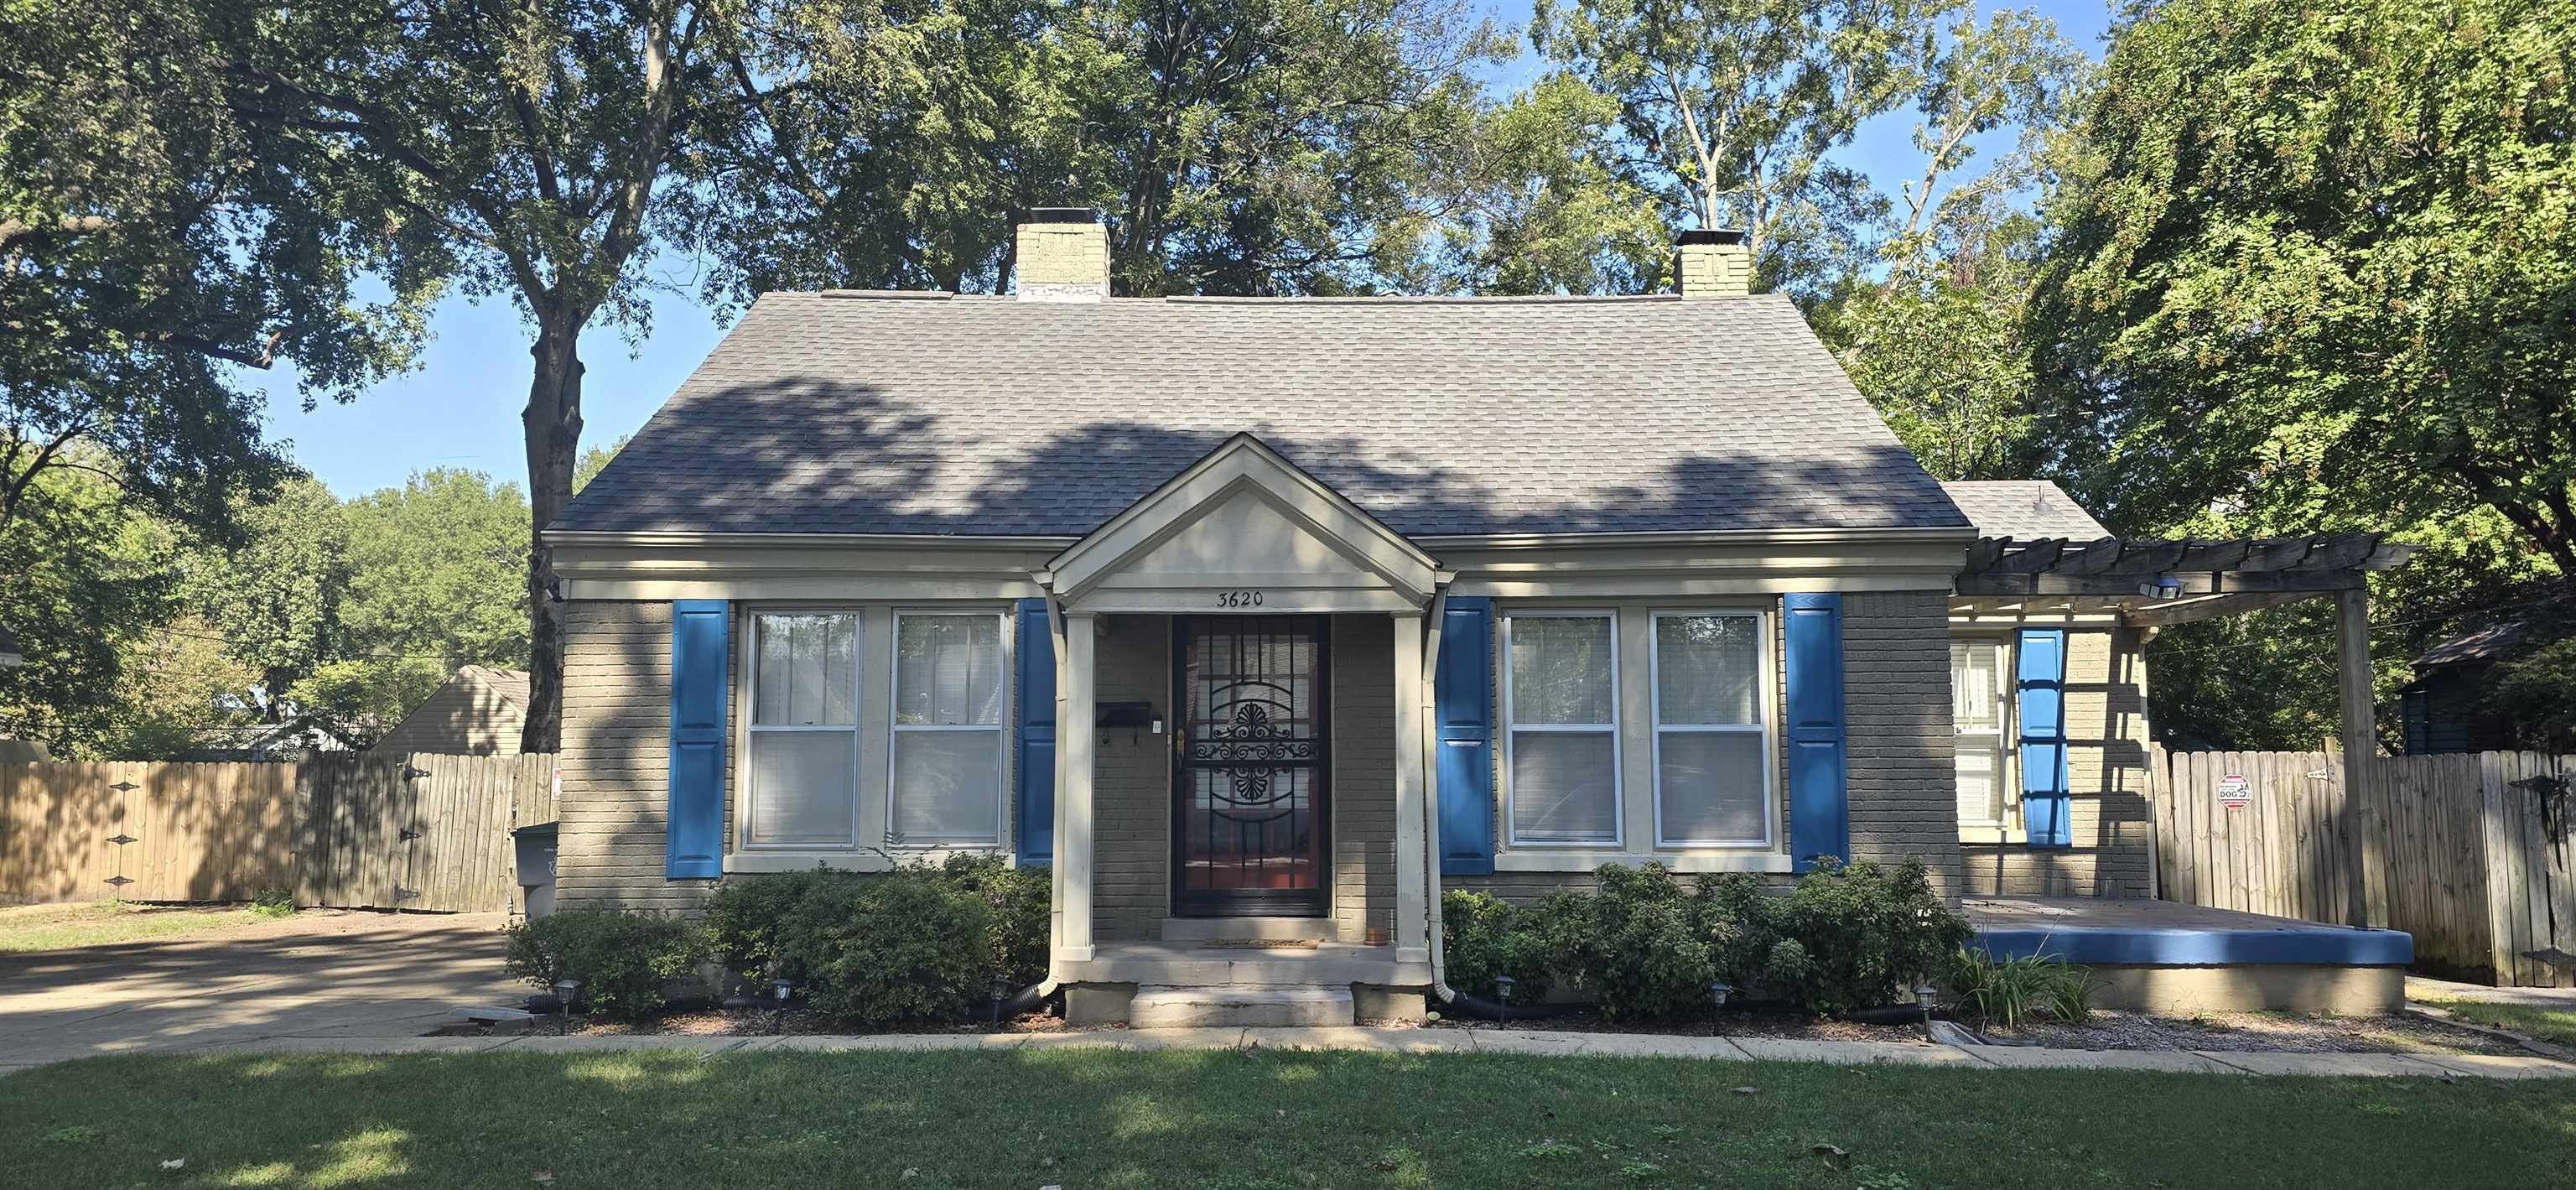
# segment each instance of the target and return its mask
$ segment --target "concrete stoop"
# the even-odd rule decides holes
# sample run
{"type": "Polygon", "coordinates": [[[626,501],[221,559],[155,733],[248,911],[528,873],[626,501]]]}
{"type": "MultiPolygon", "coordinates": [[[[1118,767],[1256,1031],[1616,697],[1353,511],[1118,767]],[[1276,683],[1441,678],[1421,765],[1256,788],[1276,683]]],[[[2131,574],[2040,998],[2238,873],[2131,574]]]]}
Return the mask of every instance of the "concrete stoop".
{"type": "Polygon", "coordinates": [[[1348,987],[1318,986],[1192,986],[1148,985],[1140,986],[1128,1009],[1130,1028],[1273,1027],[1350,1026],[1356,1022],[1355,998],[1348,987]]]}

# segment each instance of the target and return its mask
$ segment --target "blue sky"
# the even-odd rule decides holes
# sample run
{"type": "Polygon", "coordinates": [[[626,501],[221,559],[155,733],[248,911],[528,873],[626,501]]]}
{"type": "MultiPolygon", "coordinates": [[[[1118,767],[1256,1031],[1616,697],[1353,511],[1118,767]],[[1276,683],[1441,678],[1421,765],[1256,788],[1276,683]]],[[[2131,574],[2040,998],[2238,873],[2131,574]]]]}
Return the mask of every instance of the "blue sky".
{"type": "MultiPolygon", "coordinates": [[[[452,297],[434,311],[431,341],[415,370],[381,383],[352,402],[303,412],[291,373],[262,374],[269,396],[269,435],[291,442],[293,457],[343,498],[401,483],[413,471],[435,467],[472,468],[509,481],[525,478],[519,417],[529,380],[528,331],[516,310],[503,298],[474,303],[452,297]]],[[[651,333],[632,347],[613,329],[595,328],[585,335],[584,444],[610,443],[638,428],[718,341],[726,327],[694,300],[688,260],[655,261],[651,274],[673,291],[656,295],[651,333]]],[[[1880,190],[1890,193],[1920,166],[1910,142],[1913,113],[1903,109],[1866,123],[1842,157],[1871,176],[1880,190]]],[[[2068,38],[2098,57],[2110,19],[2107,0],[2037,0],[2032,6],[2054,17],[2068,38]]],[[[1507,24],[1525,25],[1530,10],[1525,0],[1481,0],[1479,5],[1507,24]]],[[[1528,73],[1526,61],[1497,82],[1512,83],[1528,73]]]]}

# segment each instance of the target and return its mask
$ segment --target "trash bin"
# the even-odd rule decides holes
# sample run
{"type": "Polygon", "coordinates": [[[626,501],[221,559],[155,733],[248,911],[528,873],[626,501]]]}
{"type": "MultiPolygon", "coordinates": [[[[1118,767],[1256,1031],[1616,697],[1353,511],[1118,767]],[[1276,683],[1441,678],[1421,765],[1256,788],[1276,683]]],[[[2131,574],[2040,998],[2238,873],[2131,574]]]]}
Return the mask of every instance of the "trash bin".
{"type": "Polygon", "coordinates": [[[555,866],[558,848],[558,822],[547,822],[518,828],[513,831],[517,882],[522,891],[522,906],[525,916],[532,919],[547,916],[553,911],[555,900],[555,866]]]}

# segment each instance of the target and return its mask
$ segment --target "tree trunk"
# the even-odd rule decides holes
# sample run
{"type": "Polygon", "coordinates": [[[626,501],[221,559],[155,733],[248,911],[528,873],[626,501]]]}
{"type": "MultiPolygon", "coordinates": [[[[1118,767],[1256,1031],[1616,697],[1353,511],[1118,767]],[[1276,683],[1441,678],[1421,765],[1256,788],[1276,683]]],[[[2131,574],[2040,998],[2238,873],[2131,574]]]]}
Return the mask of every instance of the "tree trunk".
{"type": "Polygon", "coordinates": [[[581,430],[581,384],[584,367],[578,356],[578,336],[586,317],[560,311],[539,319],[539,334],[531,349],[535,368],[523,421],[532,514],[527,593],[531,631],[530,694],[521,746],[525,752],[552,753],[559,749],[562,719],[563,605],[553,598],[555,575],[544,531],[570,499],[581,430]]]}

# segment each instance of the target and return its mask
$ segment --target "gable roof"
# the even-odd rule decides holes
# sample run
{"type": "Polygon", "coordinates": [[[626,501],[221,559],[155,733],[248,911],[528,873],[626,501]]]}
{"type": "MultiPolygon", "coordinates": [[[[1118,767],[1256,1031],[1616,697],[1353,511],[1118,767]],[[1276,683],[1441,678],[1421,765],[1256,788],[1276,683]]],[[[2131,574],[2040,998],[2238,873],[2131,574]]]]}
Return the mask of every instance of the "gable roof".
{"type": "Polygon", "coordinates": [[[2063,538],[2080,543],[2113,536],[2054,482],[2043,480],[2007,480],[2003,481],[1941,481],[1940,485],[1982,536],[2023,539],[2063,538]]]}
{"type": "Polygon", "coordinates": [[[1786,299],[1116,299],[1080,305],[935,295],[776,293],[763,296],[696,372],[550,526],[552,531],[1083,536],[1239,433],[1249,433],[1398,532],[1410,535],[1827,528],[1962,528],[1967,522],[1879,420],[1786,299]]]}
{"type": "Polygon", "coordinates": [[[469,664],[460,667],[456,676],[476,681],[523,713],[530,702],[530,676],[526,670],[504,669],[469,664]]]}

